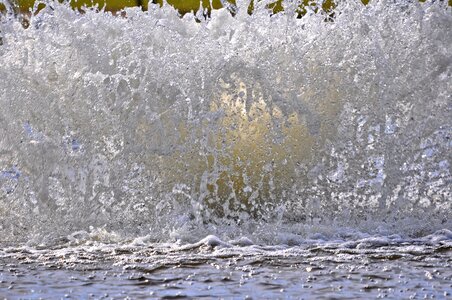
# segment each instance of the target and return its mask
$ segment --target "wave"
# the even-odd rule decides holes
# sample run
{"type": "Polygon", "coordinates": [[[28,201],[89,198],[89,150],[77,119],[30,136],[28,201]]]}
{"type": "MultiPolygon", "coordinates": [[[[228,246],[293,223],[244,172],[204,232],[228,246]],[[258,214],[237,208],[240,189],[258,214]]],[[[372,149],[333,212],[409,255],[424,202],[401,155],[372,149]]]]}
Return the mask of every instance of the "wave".
{"type": "Polygon", "coordinates": [[[443,3],[413,3],[409,1],[373,1],[368,5],[341,1],[334,10],[334,18],[321,11],[310,10],[301,18],[288,6],[284,12],[272,15],[261,5],[250,16],[246,3],[239,3],[233,17],[228,9],[213,10],[209,17],[189,13],[181,16],[170,6],[152,6],[145,13],[138,8],[127,8],[122,17],[94,9],[87,9],[81,13],[64,4],[46,2],[46,7],[30,16],[27,26],[23,27],[16,16],[4,15],[0,21],[0,205],[0,240],[14,242],[51,239],[94,228],[102,228],[127,238],[150,236],[157,241],[185,240],[193,242],[212,233],[224,240],[250,235],[266,243],[278,243],[280,237],[305,238],[313,234],[332,234],[343,231],[424,236],[444,228],[451,228],[452,66],[452,9],[443,3]]]}

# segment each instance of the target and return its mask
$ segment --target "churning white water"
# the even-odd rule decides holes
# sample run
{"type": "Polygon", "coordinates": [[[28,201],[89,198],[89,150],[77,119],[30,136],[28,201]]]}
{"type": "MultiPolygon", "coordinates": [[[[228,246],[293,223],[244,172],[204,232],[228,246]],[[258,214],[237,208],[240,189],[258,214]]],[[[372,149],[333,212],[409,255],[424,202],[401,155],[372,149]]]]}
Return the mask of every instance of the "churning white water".
{"type": "MultiPolygon", "coordinates": [[[[261,0],[251,15],[247,14],[247,1],[239,1],[234,16],[226,9],[215,10],[206,18],[201,12],[180,16],[171,6],[151,6],[148,12],[129,7],[123,17],[90,9],[80,13],[63,4],[47,2],[44,9],[31,15],[27,29],[11,14],[1,15],[0,29],[0,242],[17,250],[0,252],[4,261],[22,249],[102,243],[146,245],[185,252],[205,246],[230,250],[228,258],[247,246],[248,255],[282,255],[255,246],[289,247],[317,243],[340,249],[362,249],[416,243],[450,255],[452,239],[452,9],[442,2],[374,1],[366,6],[357,1],[339,2],[332,17],[310,9],[303,18],[297,18],[295,2],[286,1],[285,13],[270,14],[261,0]]],[[[46,255],[33,253],[38,261],[46,255]]],[[[91,251],[84,249],[79,258],[91,251]]],[[[211,262],[210,256],[199,262],[211,262]]]]}

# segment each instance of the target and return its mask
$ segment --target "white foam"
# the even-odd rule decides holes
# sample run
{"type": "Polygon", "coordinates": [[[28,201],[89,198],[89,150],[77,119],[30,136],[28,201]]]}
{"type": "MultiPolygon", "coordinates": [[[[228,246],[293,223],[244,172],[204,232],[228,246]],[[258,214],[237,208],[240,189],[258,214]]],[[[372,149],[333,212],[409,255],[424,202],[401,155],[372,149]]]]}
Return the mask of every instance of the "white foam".
{"type": "MultiPolygon", "coordinates": [[[[197,21],[193,15],[180,16],[169,5],[144,12],[137,8],[127,8],[125,17],[115,17],[108,13],[89,10],[81,14],[64,4],[54,3],[32,16],[27,30],[13,18],[1,18],[0,75],[0,240],[13,243],[28,241],[33,244],[68,239],[76,243],[92,240],[111,242],[137,239],[137,245],[153,241],[187,244],[199,243],[196,247],[215,247],[265,245],[298,245],[364,239],[355,247],[379,247],[387,242],[384,236],[421,237],[443,228],[451,229],[450,138],[452,131],[450,101],[452,88],[450,54],[450,30],[452,23],[450,8],[441,3],[411,4],[403,2],[372,1],[368,6],[350,0],[337,6],[334,21],[326,21],[323,13],[309,13],[299,20],[288,8],[285,13],[271,15],[262,7],[249,16],[243,3],[234,18],[226,9],[214,11],[210,19],[197,21]],[[215,237],[198,242],[209,234],[215,237]]],[[[440,234],[428,238],[434,241],[448,239],[448,235],[440,234]]]]}

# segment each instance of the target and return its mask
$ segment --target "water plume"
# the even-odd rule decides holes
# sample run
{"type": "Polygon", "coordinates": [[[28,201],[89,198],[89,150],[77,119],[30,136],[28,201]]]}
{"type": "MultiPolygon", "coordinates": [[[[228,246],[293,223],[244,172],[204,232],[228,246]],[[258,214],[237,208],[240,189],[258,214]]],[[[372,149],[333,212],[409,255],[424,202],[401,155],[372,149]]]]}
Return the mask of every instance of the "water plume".
{"type": "Polygon", "coordinates": [[[0,240],[14,242],[64,237],[78,231],[101,227],[127,239],[146,234],[159,241],[178,239],[196,240],[208,234],[233,238],[244,234],[257,236],[253,239],[275,244],[286,236],[305,236],[314,232],[337,235],[341,227],[388,234],[425,235],[438,229],[451,227],[452,43],[452,10],[443,3],[414,3],[407,1],[373,1],[366,6],[357,1],[338,2],[332,21],[326,12],[310,10],[300,19],[289,4],[284,12],[272,14],[263,6],[256,5],[251,15],[247,13],[248,1],[238,1],[235,16],[226,8],[212,11],[208,18],[200,18],[190,13],[180,16],[170,5],[152,6],[145,13],[138,8],[126,8],[122,17],[87,7],[82,13],[58,2],[44,2],[46,7],[31,14],[28,28],[24,28],[13,16],[0,19],[0,158],[0,240]]]}

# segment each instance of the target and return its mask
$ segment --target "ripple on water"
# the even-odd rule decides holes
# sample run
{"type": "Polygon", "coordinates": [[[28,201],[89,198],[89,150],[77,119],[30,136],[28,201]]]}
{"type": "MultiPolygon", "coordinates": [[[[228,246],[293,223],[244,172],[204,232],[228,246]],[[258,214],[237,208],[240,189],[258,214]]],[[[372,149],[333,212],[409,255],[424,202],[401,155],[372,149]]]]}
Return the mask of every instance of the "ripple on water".
{"type": "MultiPolygon", "coordinates": [[[[361,297],[398,299],[403,298],[443,298],[450,295],[452,278],[451,240],[443,240],[433,244],[420,244],[418,240],[404,240],[398,245],[379,242],[351,249],[337,243],[319,243],[315,245],[264,247],[254,245],[233,246],[213,236],[209,236],[188,248],[175,244],[149,244],[145,246],[104,244],[70,247],[58,249],[6,248],[1,249],[0,287],[6,297],[21,295],[25,297],[89,297],[98,298],[107,297],[99,291],[108,291],[108,297],[201,298],[213,295],[220,297],[285,298],[297,298],[302,292],[305,298],[311,299],[335,297],[340,298],[361,297]]],[[[357,242],[357,246],[369,242],[367,238],[357,242]]]]}

